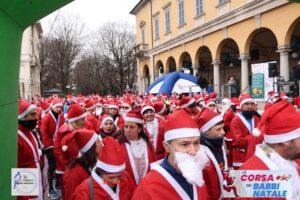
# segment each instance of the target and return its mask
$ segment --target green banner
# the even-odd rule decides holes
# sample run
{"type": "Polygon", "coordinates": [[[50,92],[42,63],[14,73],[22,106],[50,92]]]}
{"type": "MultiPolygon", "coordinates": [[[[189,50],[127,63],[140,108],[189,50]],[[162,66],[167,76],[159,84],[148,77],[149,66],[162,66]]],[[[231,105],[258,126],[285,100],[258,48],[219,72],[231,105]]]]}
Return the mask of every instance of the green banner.
{"type": "Polygon", "coordinates": [[[264,74],[262,73],[254,73],[252,76],[252,77],[251,94],[253,98],[258,99],[263,99],[264,97],[264,90],[265,92],[264,85],[264,74]]]}

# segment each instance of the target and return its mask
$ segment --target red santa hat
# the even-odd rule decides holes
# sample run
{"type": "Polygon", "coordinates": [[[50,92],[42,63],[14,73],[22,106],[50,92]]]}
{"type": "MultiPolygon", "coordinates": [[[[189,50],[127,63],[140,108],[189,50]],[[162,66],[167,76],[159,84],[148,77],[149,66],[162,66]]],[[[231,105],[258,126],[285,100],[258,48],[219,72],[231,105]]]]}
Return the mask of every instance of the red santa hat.
{"type": "Polygon", "coordinates": [[[109,137],[106,137],[102,140],[103,146],[99,154],[98,159],[96,165],[97,168],[99,168],[104,171],[110,173],[116,173],[124,171],[126,166],[125,163],[125,159],[122,153],[121,146],[117,141],[112,138],[113,137],[107,136],[109,137]]]}
{"type": "Polygon", "coordinates": [[[159,114],[163,114],[166,108],[166,106],[164,102],[162,101],[157,101],[153,106],[153,107],[155,111],[155,113],[159,114]]]}
{"type": "Polygon", "coordinates": [[[75,148],[78,149],[81,154],[83,154],[85,153],[92,147],[99,137],[95,132],[90,130],[84,129],[79,129],[70,134],[67,135],[62,141],[62,150],[63,152],[67,152],[70,146],[70,150],[75,148]]]}
{"type": "Polygon", "coordinates": [[[254,103],[255,103],[254,100],[251,95],[247,94],[243,94],[242,96],[241,94],[239,101],[240,99],[240,107],[244,106],[242,105],[249,102],[254,103]]]}
{"type": "Polygon", "coordinates": [[[53,108],[58,107],[62,107],[63,105],[60,99],[53,99],[52,104],[51,108],[52,107],[53,108]]]}
{"type": "Polygon", "coordinates": [[[86,110],[90,110],[94,108],[95,108],[95,104],[94,100],[90,99],[89,99],[85,101],[85,108],[86,110]]]}
{"type": "Polygon", "coordinates": [[[134,111],[129,111],[126,115],[124,121],[127,122],[134,122],[139,124],[143,124],[144,122],[143,117],[140,112],[134,111]]]}
{"type": "Polygon", "coordinates": [[[295,139],[300,137],[300,115],[290,103],[286,101],[281,100],[273,104],[273,106],[263,113],[262,118],[257,128],[253,132],[256,136],[263,131],[264,135],[264,142],[272,144],[277,143],[281,143],[295,139]]]}
{"type": "Polygon", "coordinates": [[[116,101],[112,101],[112,103],[111,101],[108,107],[110,109],[115,109],[119,110],[119,107],[117,102],[116,101]]]}
{"type": "Polygon", "coordinates": [[[280,98],[284,99],[288,99],[288,96],[283,92],[281,93],[280,94],[280,98]]]}
{"type": "Polygon", "coordinates": [[[164,141],[168,141],[180,138],[192,137],[196,137],[201,135],[200,134],[198,126],[195,121],[191,118],[189,114],[183,110],[178,110],[180,111],[175,112],[170,115],[165,127],[166,127],[164,137],[164,141]]]}
{"type": "Polygon", "coordinates": [[[37,107],[36,106],[25,100],[20,100],[18,104],[18,119],[22,119],[23,118],[33,110],[37,107]]]}
{"type": "Polygon", "coordinates": [[[142,107],[141,112],[142,116],[146,110],[152,110],[155,114],[155,110],[152,105],[153,104],[148,103],[148,104],[143,107],[142,107]]]}
{"type": "Polygon", "coordinates": [[[276,97],[279,97],[279,94],[276,92],[272,91],[271,90],[268,94],[270,100],[271,100],[276,97]]]}
{"type": "Polygon", "coordinates": [[[130,107],[131,108],[132,107],[132,103],[130,99],[128,97],[127,100],[126,98],[122,104],[122,107],[130,107]]]}
{"type": "Polygon", "coordinates": [[[113,119],[110,115],[106,114],[105,114],[101,117],[100,122],[101,120],[100,127],[101,128],[102,128],[106,121],[111,120],[114,125],[114,121],[113,119]]]}
{"type": "Polygon", "coordinates": [[[86,114],[81,106],[77,104],[74,104],[70,106],[69,107],[67,111],[67,113],[68,123],[70,123],[86,117],[86,114]]]}
{"type": "Polygon", "coordinates": [[[49,102],[45,101],[40,101],[38,105],[41,107],[44,113],[50,110],[51,106],[49,102]]]}
{"type": "Polygon", "coordinates": [[[207,107],[211,105],[216,105],[215,101],[211,100],[206,101],[205,103],[207,107]]]}
{"type": "Polygon", "coordinates": [[[223,119],[219,114],[208,109],[204,109],[204,110],[201,115],[199,119],[199,125],[201,134],[202,133],[204,133],[212,127],[222,121],[223,121],[223,119]]]}
{"type": "Polygon", "coordinates": [[[200,95],[202,94],[196,94],[194,97],[194,98],[197,103],[204,100],[204,98],[200,95]]]}
{"type": "Polygon", "coordinates": [[[190,106],[191,105],[196,102],[195,99],[189,96],[183,96],[179,104],[180,107],[182,108],[186,108],[190,106]]]}
{"type": "Polygon", "coordinates": [[[214,102],[217,98],[217,93],[215,92],[213,92],[209,94],[210,100],[211,98],[214,102]]]}

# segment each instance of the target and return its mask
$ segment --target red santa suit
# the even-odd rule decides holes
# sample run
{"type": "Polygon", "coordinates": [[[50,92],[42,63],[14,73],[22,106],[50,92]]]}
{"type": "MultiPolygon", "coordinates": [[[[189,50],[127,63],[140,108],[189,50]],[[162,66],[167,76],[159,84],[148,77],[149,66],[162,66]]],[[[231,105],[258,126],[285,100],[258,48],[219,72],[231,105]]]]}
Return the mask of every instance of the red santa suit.
{"type": "Polygon", "coordinates": [[[232,132],[230,131],[230,127],[232,119],[235,117],[235,113],[231,110],[233,109],[230,109],[226,111],[223,117],[224,119],[224,126],[225,134],[224,141],[225,139],[226,148],[228,152],[228,167],[232,167],[233,157],[233,150],[232,146],[233,136],[232,132]]]}
{"type": "MultiPolygon", "coordinates": [[[[141,200],[139,199],[148,200],[167,200],[165,199],[180,200],[180,199],[189,200],[190,198],[186,192],[166,170],[158,164],[155,163],[152,167],[151,171],[146,175],[138,186],[133,195],[132,200],[141,200]]],[[[202,199],[207,199],[207,193],[206,186],[204,185],[200,187],[193,185],[193,194],[195,200],[197,199],[201,200],[202,199]]]]}
{"type": "Polygon", "coordinates": [[[223,169],[228,170],[226,153],[224,147],[222,147],[223,153],[224,165],[222,171],[215,157],[209,148],[204,145],[201,145],[201,148],[204,148],[205,151],[210,160],[209,164],[206,167],[203,171],[203,175],[208,194],[208,199],[216,200],[221,199],[223,199],[223,169]]]}
{"type": "Polygon", "coordinates": [[[149,137],[151,141],[156,152],[156,156],[157,160],[163,159],[165,150],[162,144],[164,139],[164,135],[165,121],[160,118],[155,117],[153,121],[151,122],[146,122],[144,126],[145,130],[149,137]]]}
{"type": "Polygon", "coordinates": [[[99,133],[99,121],[95,116],[90,113],[86,113],[86,121],[90,122],[93,126],[93,130],[97,133],[99,133]]]}
{"type": "Polygon", "coordinates": [[[255,146],[263,141],[263,135],[256,137],[252,134],[253,129],[258,126],[259,119],[257,116],[253,116],[252,121],[252,128],[250,125],[244,117],[239,113],[237,113],[237,114],[232,120],[230,128],[231,133],[233,136],[233,143],[232,141],[233,149],[232,153],[233,159],[233,167],[239,167],[248,159],[253,155],[255,150],[255,146]]]}
{"type": "MultiPolygon", "coordinates": [[[[92,171],[92,175],[91,175],[94,194],[94,200],[114,200],[118,199],[123,200],[130,200],[132,196],[133,192],[135,188],[134,184],[131,179],[126,172],[125,172],[116,188],[116,192],[113,191],[108,185],[103,182],[102,178],[97,175],[95,171],[92,171]]],[[[81,183],[77,188],[75,191],[72,199],[75,200],[89,200],[90,198],[90,193],[89,182],[88,184],[89,179],[87,179],[81,183]]]]}
{"type": "Polygon", "coordinates": [[[119,113],[116,119],[115,118],[114,124],[116,125],[117,129],[117,130],[121,130],[122,129],[124,125],[124,119],[123,118],[119,113]]]}
{"type": "Polygon", "coordinates": [[[27,200],[35,198],[39,199],[43,199],[43,193],[42,178],[40,162],[41,151],[39,147],[38,142],[31,132],[31,131],[19,125],[18,128],[18,153],[17,164],[17,168],[38,168],[39,170],[39,181],[40,185],[39,190],[39,196],[22,196],[16,198],[19,200],[27,200]]]}
{"type": "Polygon", "coordinates": [[[90,177],[88,173],[81,165],[77,164],[72,168],[68,168],[65,172],[62,178],[63,182],[62,187],[62,199],[65,200],[72,200],[72,199],[74,192],[79,185],[85,180],[90,177]]]}
{"type": "Polygon", "coordinates": [[[127,143],[125,143],[121,144],[121,148],[123,153],[124,159],[125,157],[126,168],[125,170],[133,180],[135,180],[136,185],[138,185],[141,180],[147,173],[150,169],[150,165],[151,163],[156,161],[156,154],[153,145],[150,146],[145,140],[141,138],[137,142],[131,141],[130,140],[131,144],[127,143]],[[143,168],[144,168],[143,172],[138,171],[143,168]],[[135,164],[139,164],[138,166],[135,164]],[[146,151],[146,156],[145,154],[146,151]]]}
{"type": "Polygon", "coordinates": [[[59,129],[64,123],[64,118],[62,114],[59,114],[57,122],[51,111],[47,113],[42,120],[41,127],[40,129],[42,134],[42,141],[45,148],[52,148],[54,144],[54,140],[59,129]]]}

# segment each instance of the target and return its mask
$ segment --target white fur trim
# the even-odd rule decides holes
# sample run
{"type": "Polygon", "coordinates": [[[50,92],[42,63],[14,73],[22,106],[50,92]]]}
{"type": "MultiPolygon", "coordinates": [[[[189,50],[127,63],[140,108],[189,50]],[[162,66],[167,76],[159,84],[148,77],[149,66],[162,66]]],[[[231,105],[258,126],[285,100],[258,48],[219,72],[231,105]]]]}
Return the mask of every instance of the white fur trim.
{"type": "Polygon", "coordinates": [[[110,108],[114,109],[112,108],[119,110],[119,107],[115,105],[109,105],[109,107],[107,108],[112,109],[110,108]]]}
{"type": "Polygon", "coordinates": [[[185,104],[181,105],[181,108],[186,108],[190,106],[191,105],[196,102],[194,98],[193,97],[190,101],[185,104]]]}
{"type": "Polygon", "coordinates": [[[82,153],[86,153],[92,146],[96,141],[98,139],[98,135],[95,133],[94,133],[90,140],[86,143],[84,147],[80,149],[81,154],[82,153]]]}
{"type": "Polygon", "coordinates": [[[204,133],[212,127],[218,123],[224,120],[223,119],[220,115],[218,115],[216,116],[210,120],[200,128],[200,132],[203,133],[204,133]]]}
{"type": "Polygon", "coordinates": [[[300,128],[298,128],[292,131],[287,133],[283,133],[279,135],[271,135],[267,133],[264,134],[264,139],[265,143],[273,144],[280,143],[292,140],[300,137],[300,128]]]}
{"type": "Polygon", "coordinates": [[[154,108],[151,106],[144,106],[146,107],[142,108],[141,112],[142,116],[143,114],[146,110],[153,110],[151,111],[155,112],[154,108]]]}
{"type": "Polygon", "coordinates": [[[105,117],[102,121],[100,127],[101,128],[102,128],[104,124],[107,120],[111,120],[113,123],[114,125],[114,121],[113,118],[108,116],[109,117],[105,117]]]}
{"type": "Polygon", "coordinates": [[[169,141],[174,139],[190,137],[195,137],[199,136],[200,138],[200,133],[198,129],[196,128],[178,128],[180,129],[175,129],[167,131],[164,136],[164,141],[169,141]]]}
{"type": "Polygon", "coordinates": [[[207,103],[206,106],[215,105],[217,104],[213,101],[211,101],[207,103]]]}
{"type": "Polygon", "coordinates": [[[122,108],[123,106],[126,107],[130,107],[131,109],[131,105],[130,105],[127,103],[122,103],[122,108]]]}
{"type": "Polygon", "coordinates": [[[98,160],[96,164],[96,168],[97,167],[107,172],[114,173],[120,172],[125,170],[126,165],[125,164],[124,162],[122,165],[116,166],[118,165],[113,165],[105,163],[99,160],[98,160]]]}
{"type": "Polygon", "coordinates": [[[87,110],[91,110],[95,108],[96,106],[97,105],[93,105],[93,106],[89,108],[84,108],[87,110]]]}
{"type": "Polygon", "coordinates": [[[166,107],[166,106],[165,102],[164,105],[161,111],[156,114],[161,114],[165,111],[166,107]]]}
{"type": "Polygon", "coordinates": [[[133,122],[141,124],[145,123],[144,122],[144,121],[138,118],[130,117],[125,117],[125,120],[123,121],[133,122]]]}
{"type": "Polygon", "coordinates": [[[27,108],[27,109],[20,114],[18,115],[18,119],[22,119],[23,118],[34,109],[36,108],[36,106],[32,104],[27,108]]]}
{"type": "Polygon", "coordinates": [[[68,123],[70,123],[78,120],[86,117],[86,113],[83,113],[83,114],[77,117],[71,118],[68,119],[68,123]]]}
{"type": "Polygon", "coordinates": [[[62,147],[62,151],[65,152],[67,151],[68,147],[69,146],[63,145],[62,147]]]}
{"type": "Polygon", "coordinates": [[[244,100],[240,102],[240,106],[241,108],[243,104],[249,102],[256,103],[253,101],[255,100],[251,98],[248,98],[244,99],[244,100]]]}
{"type": "Polygon", "coordinates": [[[254,128],[252,132],[252,135],[256,137],[260,136],[261,134],[261,132],[258,128],[254,128]]]}
{"type": "Polygon", "coordinates": [[[64,105],[62,103],[58,103],[56,104],[51,106],[51,108],[54,108],[60,106],[62,107],[64,105]]]}

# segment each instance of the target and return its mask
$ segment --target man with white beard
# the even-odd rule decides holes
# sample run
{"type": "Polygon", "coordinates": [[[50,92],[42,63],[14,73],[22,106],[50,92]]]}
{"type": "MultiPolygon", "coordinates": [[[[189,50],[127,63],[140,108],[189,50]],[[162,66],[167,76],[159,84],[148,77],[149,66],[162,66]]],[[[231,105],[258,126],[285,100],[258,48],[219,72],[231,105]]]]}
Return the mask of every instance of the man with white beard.
{"type": "Polygon", "coordinates": [[[264,143],[256,146],[255,155],[251,157],[248,161],[243,164],[240,170],[289,170],[292,174],[292,199],[300,199],[300,178],[299,174],[295,160],[300,158],[300,113],[296,112],[293,106],[289,102],[281,100],[279,100],[271,106],[263,115],[260,123],[257,130],[253,130],[258,134],[262,129],[264,136],[264,143]]]}
{"type": "Polygon", "coordinates": [[[204,150],[200,145],[200,133],[197,124],[192,119],[187,112],[183,110],[179,110],[169,116],[166,126],[163,145],[168,154],[164,159],[152,164],[151,169],[148,173],[142,180],[136,190],[132,198],[134,200],[140,200],[138,199],[148,200],[153,199],[158,200],[175,199],[194,200],[207,199],[207,190],[204,184],[202,171],[208,162],[208,158],[204,150]]]}
{"type": "Polygon", "coordinates": [[[125,99],[121,106],[120,113],[122,116],[124,120],[125,118],[127,113],[132,110],[132,103],[130,99],[125,99]]]}

